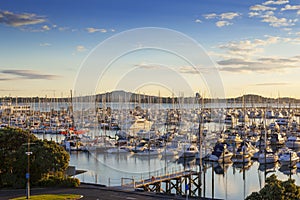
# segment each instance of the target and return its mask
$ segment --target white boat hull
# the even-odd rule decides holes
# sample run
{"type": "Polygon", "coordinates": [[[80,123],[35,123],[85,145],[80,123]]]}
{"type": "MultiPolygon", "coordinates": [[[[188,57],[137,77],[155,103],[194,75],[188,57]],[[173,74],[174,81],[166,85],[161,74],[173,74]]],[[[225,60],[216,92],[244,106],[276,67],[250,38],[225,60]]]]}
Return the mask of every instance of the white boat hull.
{"type": "Polygon", "coordinates": [[[258,162],[262,164],[266,164],[275,163],[278,161],[278,155],[272,154],[266,154],[265,156],[265,153],[261,153],[258,158],[258,162]]]}

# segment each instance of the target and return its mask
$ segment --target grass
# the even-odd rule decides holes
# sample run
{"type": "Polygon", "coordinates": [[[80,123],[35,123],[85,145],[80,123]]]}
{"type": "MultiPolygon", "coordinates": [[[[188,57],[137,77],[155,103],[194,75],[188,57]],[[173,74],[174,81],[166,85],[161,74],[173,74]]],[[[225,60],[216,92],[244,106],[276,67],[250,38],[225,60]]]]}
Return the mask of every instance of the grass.
{"type": "MultiPolygon", "coordinates": [[[[44,195],[34,195],[30,196],[30,199],[33,200],[76,200],[81,198],[81,195],[71,194],[46,194],[44,195]]],[[[12,199],[13,200],[23,200],[27,198],[25,197],[21,197],[12,199]]]]}

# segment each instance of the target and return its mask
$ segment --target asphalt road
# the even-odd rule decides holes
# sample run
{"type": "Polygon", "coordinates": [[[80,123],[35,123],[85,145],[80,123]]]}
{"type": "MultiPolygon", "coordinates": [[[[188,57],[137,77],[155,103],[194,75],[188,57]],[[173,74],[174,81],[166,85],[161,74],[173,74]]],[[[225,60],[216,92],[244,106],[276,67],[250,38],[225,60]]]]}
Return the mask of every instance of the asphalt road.
{"type": "MultiPolygon", "coordinates": [[[[184,197],[178,196],[168,196],[160,194],[151,193],[145,192],[126,191],[109,188],[104,187],[88,186],[82,185],[77,188],[35,188],[31,189],[31,195],[46,194],[78,194],[84,196],[80,199],[87,200],[115,200],[113,199],[122,200],[136,200],[141,199],[145,200],[164,199],[185,199],[184,197]]],[[[25,196],[25,189],[11,190],[0,190],[0,199],[3,200],[9,199],[17,197],[25,196]]]]}

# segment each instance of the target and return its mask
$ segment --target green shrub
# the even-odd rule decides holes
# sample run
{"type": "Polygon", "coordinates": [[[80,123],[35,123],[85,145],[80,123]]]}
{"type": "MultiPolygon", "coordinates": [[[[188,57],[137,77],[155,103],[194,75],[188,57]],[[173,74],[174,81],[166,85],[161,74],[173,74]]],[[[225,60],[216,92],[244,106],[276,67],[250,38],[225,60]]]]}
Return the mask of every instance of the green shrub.
{"type": "Polygon", "coordinates": [[[42,179],[38,182],[38,186],[45,187],[77,187],[81,184],[80,183],[79,179],[75,178],[73,178],[67,177],[69,178],[54,176],[50,176],[42,179]]]}
{"type": "Polygon", "coordinates": [[[245,199],[248,200],[295,200],[300,199],[300,187],[296,185],[295,184],[295,180],[291,179],[289,179],[286,181],[281,181],[277,179],[276,175],[272,175],[266,179],[266,185],[258,192],[254,192],[245,199]]]}
{"type": "Polygon", "coordinates": [[[5,173],[7,174],[1,174],[0,179],[0,187],[5,188],[11,188],[9,187],[18,188],[24,188],[26,185],[26,180],[25,178],[23,179],[18,178],[17,175],[13,174],[9,174],[5,173]]]}
{"type": "MultiPolygon", "coordinates": [[[[0,129],[0,188],[6,188],[10,187],[17,188],[26,188],[26,181],[25,175],[30,165],[30,181],[32,185],[38,185],[41,179],[46,182],[42,184],[49,185],[61,184],[62,180],[44,180],[43,175],[52,173],[56,176],[61,177],[63,172],[67,169],[70,159],[70,155],[64,149],[64,148],[54,142],[55,141],[40,140],[35,136],[27,131],[23,131],[20,129],[7,128],[3,129],[0,129]],[[31,156],[26,155],[28,148],[28,141],[30,144],[30,152],[32,152],[31,156]]],[[[67,182],[66,185],[71,185],[73,184],[67,182]]],[[[73,185],[78,185],[75,181],[73,185]]]]}

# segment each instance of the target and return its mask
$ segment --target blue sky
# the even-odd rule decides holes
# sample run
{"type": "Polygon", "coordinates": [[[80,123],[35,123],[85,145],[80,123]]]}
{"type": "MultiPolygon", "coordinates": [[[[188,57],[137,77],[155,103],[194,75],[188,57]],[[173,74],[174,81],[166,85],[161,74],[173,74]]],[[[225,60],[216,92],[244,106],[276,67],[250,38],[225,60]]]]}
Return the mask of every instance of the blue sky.
{"type": "MultiPolygon", "coordinates": [[[[161,1],[131,0],[57,0],[48,1],[21,0],[0,1],[0,96],[67,96],[73,87],[84,62],[98,44],[125,31],[136,28],[149,27],[167,28],[184,34],[199,43],[214,63],[222,80],[225,96],[230,97],[250,93],[273,97],[284,96],[300,98],[299,90],[300,84],[300,28],[299,24],[300,10],[300,2],[295,0],[254,1],[218,0],[161,1]]],[[[103,83],[95,92],[103,92],[118,89],[126,89],[126,83],[122,83],[123,88],[108,87],[119,81],[124,75],[122,68],[130,70],[137,66],[144,70],[134,77],[126,77],[129,81],[135,78],[144,79],[149,73],[153,76],[165,74],[162,78],[172,81],[172,77],[164,70],[160,71],[157,65],[166,66],[177,73],[190,83],[191,91],[205,93],[208,97],[213,93],[203,79],[195,78],[187,63],[158,52],[145,51],[150,55],[131,54],[115,63],[112,72],[119,71],[120,73],[112,73],[105,79],[112,81],[103,83]]],[[[175,87],[171,84],[165,86],[166,90],[148,84],[137,85],[139,92],[157,94],[159,90],[166,95],[171,91],[183,92],[187,95],[193,95],[188,92],[175,87]]]]}

